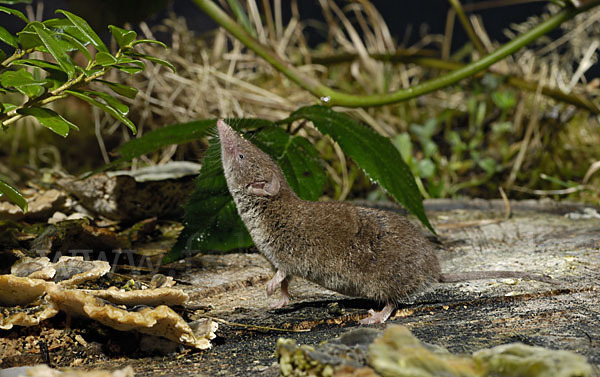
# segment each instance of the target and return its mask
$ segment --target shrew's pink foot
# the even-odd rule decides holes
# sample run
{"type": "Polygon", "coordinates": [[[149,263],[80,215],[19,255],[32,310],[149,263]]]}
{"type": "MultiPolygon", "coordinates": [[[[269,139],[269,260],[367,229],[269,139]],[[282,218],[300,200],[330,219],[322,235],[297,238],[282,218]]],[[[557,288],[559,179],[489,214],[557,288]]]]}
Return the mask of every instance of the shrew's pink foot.
{"type": "Polygon", "coordinates": [[[267,284],[267,295],[270,296],[275,292],[278,287],[282,282],[286,280],[287,276],[287,275],[280,270],[278,270],[271,280],[269,280],[267,284]]]}
{"type": "Polygon", "coordinates": [[[288,279],[284,279],[281,283],[281,291],[282,295],[280,299],[270,307],[275,308],[281,308],[289,304],[289,302],[288,279]]]}
{"type": "Polygon", "coordinates": [[[377,312],[372,309],[369,310],[369,317],[360,320],[360,323],[364,325],[369,325],[373,324],[384,323],[390,316],[395,308],[395,304],[387,303],[381,311],[377,312]]]}

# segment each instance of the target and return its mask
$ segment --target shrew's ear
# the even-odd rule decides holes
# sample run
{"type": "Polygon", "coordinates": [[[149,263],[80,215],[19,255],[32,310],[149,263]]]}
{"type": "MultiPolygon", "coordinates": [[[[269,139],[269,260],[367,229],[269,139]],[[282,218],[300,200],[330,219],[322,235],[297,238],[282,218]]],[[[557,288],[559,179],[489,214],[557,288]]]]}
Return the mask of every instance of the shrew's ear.
{"type": "Polygon", "coordinates": [[[280,182],[278,178],[275,174],[271,174],[269,178],[270,179],[254,182],[249,186],[250,192],[255,195],[262,196],[273,196],[277,195],[280,189],[280,182]]]}

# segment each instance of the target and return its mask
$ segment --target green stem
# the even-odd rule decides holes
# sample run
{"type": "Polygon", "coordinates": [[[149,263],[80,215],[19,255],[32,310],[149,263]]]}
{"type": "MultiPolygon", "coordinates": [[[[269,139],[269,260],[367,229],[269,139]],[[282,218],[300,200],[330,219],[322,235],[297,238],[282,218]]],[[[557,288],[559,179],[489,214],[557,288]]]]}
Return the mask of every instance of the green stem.
{"type": "MultiPolygon", "coordinates": [[[[465,64],[457,62],[444,60],[427,56],[423,56],[422,52],[407,52],[398,51],[394,54],[371,54],[370,57],[374,59],[389,62],[413,63],[422,66],[450,71],[459,69],[465,67],[465,64]]],[[[542,94],[559,101],[571,104],[596,114],[600,114],[600,108],[585,97],[571,93],[564,92],[559,89],[546,86],[542,86],[542,94]]],[[[316,64],[333,64],[342,63],[358,59],[358,54],[343,53],[345,54],[335,55],[324,57],[312,57],[311,61],[316,64]]],[[[533,92],[537,90],[539,83],[530,81],[516,76],[509,75],[506,82],[508,85],[533,92]]],[[[496,72],[493,68],[488,71],[501,76],[507,75],[500,72],[496,72]]],[[[486,72],[479,72],[476,77],[483,75],[486,72]]]]}
{"type": "Polygon", "coordinates": [[[294,67],[280,59],[275,53],[248,34],[219,7],[209,0],[193,0],[197,5],[212,18],[246,46],[291,80],[329,105],[334,105],[350,107],[361,107],[378,106],[403,101],[417,97],[456,83],[464,79],[474,75],[506,57],[538,38],[546,34],[571,18],[600,4],[600,0],[592,0],[580,9],[570,8],[564,9],[532,29],[504,45],[495,51],[470,64],[449,73],[410,88],[400,90],[391,93],[370,95],[356,95],[340,92],[327,87],[313,78],[307,77],[294,67]]]}
{"type": "Polygon", "coordinates": [[[74,79],[66,82],[59,87],[49,92],[47,96],[42,96],[31,99],[22,105],[8,112],[1,117],[0,118],[0,123],[5,126],[15,122],[24,117],[16,111],[20,109],[31,107],[38,105],[41,106],[67,97],[67,94],[61,93],[68,89],[74,89],[90,82],[104,75],[107,71],[102,70],[86,78],[83,73],[74,79]]]}
{"type": "Polygon", "coordinates": [[[483,44],[480,39],[477,35],[471,23],[467,17],[461,5],[459,0],[449,0],[450,3],[457,15],[463,27],[469,38],[481,56],[485,55],[487,52],[483,44]]]}

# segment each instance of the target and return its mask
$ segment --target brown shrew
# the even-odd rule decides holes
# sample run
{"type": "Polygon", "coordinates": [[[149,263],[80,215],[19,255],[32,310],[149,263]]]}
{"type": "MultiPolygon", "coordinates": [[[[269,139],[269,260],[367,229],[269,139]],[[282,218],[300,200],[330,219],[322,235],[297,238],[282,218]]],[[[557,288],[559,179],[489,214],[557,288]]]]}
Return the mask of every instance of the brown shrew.
{"type": "Polygon", "coordinates": [[[345,202],[313,202],[300,199],[288,184],[279,166],[264,152],[236,132],[221,119],[217,123],[221,143],[222,163],[228,187],[241,217],[258,249],[276,269],[275,275],[267,284],[267,294],[271,296],[280,285],[282,296],[275,307],[281,307],[289,303],[288,284],[292,276],[299,276],[329,289],[346,295],[371,299],[386,304],[382,311],[369,310],[370,316],[362,320],[363,324],[382,323],[388,318],[397,304],[432,283],[513,277],[550,282],[550,277],[515,271],[484,271],[453,274],[443,274],[433,245],[420,230],[403,217],[392,212],[358,206],[345,202]]]}

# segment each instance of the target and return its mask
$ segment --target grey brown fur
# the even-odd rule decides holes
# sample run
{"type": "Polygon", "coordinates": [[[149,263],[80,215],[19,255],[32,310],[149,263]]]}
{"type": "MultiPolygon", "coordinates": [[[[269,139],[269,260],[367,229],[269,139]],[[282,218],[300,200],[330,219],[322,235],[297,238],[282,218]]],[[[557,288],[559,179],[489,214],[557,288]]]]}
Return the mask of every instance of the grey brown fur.
{"type": "MultiPolygon", "coordinates": [[[[218,126],[221,142],[222,160],[227,183],[240,215],[258,249],[278,271],[268,285],[267,293],[271,294],[281,282],[282,297],[279,307],[288,303],[287,284],[291,276],[299,276],[332,290],[348,295],[372,299],[386,304],[384,310],[378,313],[371,311],[371,316],[364,323],[384,322],[391,313],[396,304],[433,282],[447,282],[499,277],[509,277],[501,273],[484,272],[449,275],[443,275],[433,246],[418,229],[403,217],[387,211],[361,207],[343,202],[312,202],[301,200],[288,185],[280,169],[271,158],[219,119],[218,126]]],[[[537,277],[526,273],[515,277],[537,277]]]]}

